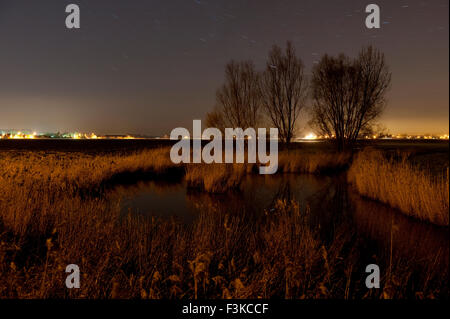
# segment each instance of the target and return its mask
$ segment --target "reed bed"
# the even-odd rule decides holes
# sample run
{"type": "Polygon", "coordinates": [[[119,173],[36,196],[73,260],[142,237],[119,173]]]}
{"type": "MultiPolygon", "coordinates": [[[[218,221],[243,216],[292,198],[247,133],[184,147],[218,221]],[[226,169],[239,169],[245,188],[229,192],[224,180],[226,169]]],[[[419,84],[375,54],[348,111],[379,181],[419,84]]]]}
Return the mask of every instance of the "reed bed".
{"type": "Polygon", "coordinates": [[[246,215],[221,214],[213,210],[204,210],[193,225],[188,226],[174,220],[167,220],[133,215],[121,216],[117,198],[84,200],[79,197],[64,196],[53,202],[51,197],[33,193],[31,202],[22,197],[17,201],[26,201],[27,205],[7,205],[3,201],[0,207],[0,272],[2,280],[0,287],[0,297],[13,298],[202,298],[250,298],[279,296],[288,298],[295,297],[325,297],[323,285],[328,285],[332,270],[323,273],[312,270],[332,261],[323,257],[325,250],[307,225],[308,215],[301,213],[296,203],[278,202],[275,210],[250,223],[246,215]],[[78,264],[82,272],[81,289],[71,290],[65,288],[65,267],[69,264],[78,264]],[[29,218],[15,218],[11,216],[25,209],[31,212],[29,218]]]}
{"type": "Polygon", "coordinates": [[[351,153],[347,152],[331,152],[327,151],[317,152],[308,152],[296,150],[288,151],[280,152],[279,157],[279,166],[278,171],[285,173],[307,173],[316,174],[339,171],[348,167],[352,157],[351,153]]]}
{"type": "MultiPolygon", "coordinates": [[[[0,206],[3,210],[2,222],[17,231],[17,227],[27,227],[28,223],[33,221],[37,214],[45,214],[52,209],[51,207],[60,204],[62,199],[72,195],[75,199],[98,194],[108,183],[122,181],[130,176],[139,175],[135,178],[141,178],[143,174],[162,174],[175,167],[168,159],[169,149],[164,148],[139,152],[135,154],[121,155],[102,155],[94,156],[76,153],[63,153],[45,154],[29,152],[18,154],[11,154],[3,155],[0,160],[0,206]]],[[[40,222],[39,218],[36,222],[40,222]]]]}
{"type": "MultiPolygon", "coordinates": [[[[227,191],[239,189],[242,182],[246,174],[257,173],[260,164],[231,164],[190,164],[186,165],[186,179],[188,187],[193,188],[212,193],[223,193],[227,191]]],[[[278,168],[277,173],[303,173],[318,174],[331,173],[343,170],[348,167],[351,159],[351,153],[342,153],[326,152],[316,153],[300,151],[286,151],[280,152],[278,159],[278,168]]]]}
{"type": "Polygon", "coordinates": [[[74,191],[81,186],[90,189],[124,172],[135,171],[164,172],[172,167],[162,150],[137,155],[89,157],[55,154],[45,158],[39,155],[8,157],[1,159],[0,176],[0,298],[140,298],[144,299],[175,298],[407,298],[412,296],[409,287],[414,286],[413,293],[417,292],[426,297],[449,296],[445,280],[449,275],[431,270],[422,276],[411,276],[414,270],[399,259],[392,267],[388,277],[382,277],[382,282],[390,282],[389,278],[395,278],[395,286],[368,292],[365,286],[365,266],[350,232],[344,227],[336,231],[332,240],[322,240],[317,229],[310,226],[311,215],[308,210],[301,211],[296,202],[279,200],[272,209],[256,216],[238,212],[222,212],[213,207],[205,208],[190,225],[174,219],[164,219],[132,213],[124,214],[120,209],[120,198],[115,195],[92,196],[74,191]],[[65,285],[65,267],[70,264],[77,264],[81,271],[81,289],[67,289],[65,285]]]}
{"type": "MultiPolygon", "coordinates": [[[[255,219],[242,214],[222,213],[212,210],[204,210],[191,226],[175,221],[133,215],[121,216],[116,205],[111,205],[111,200],[82,201],[75,199],[61,199],[57,205],[40,207],[41,211],[36,214],[23,233],[14,231],[3,225],[0,234],[0,272],[2,280],[0,287],[0,298],[139,298],[144,299],[177,298],[298,298],[302,299],[343,298],[403,298],[412,297],[408,287],[413,269],[402,261],[396,260],[388,277],[383,277],[381,282],[395,282],[395,286],[389,285],[382,289],[368,291],[364,286],[365,272],[361,260],[346,228],[340,230],[331,242],[325,243],[309,225],[309,212],[300,210],[295,202],[278,201],[274,209],[255,219]],[[65,267],[69,264],[77,264],[81,271],[81,289],[67,289],[65,285],[65,267]]],[[[434,273],[432,269],[423,278],[415,282],[414,291],[426,297],[437,297],[449,293],[440,285],[443,273],[434,273]]]]}
{"type": "Polygon", "coordinates": [[[246,173],[251,172],[251,164],[188,164],[186,167],[186,172],[185,179],[188,187],[198,189],[212,193],[223,193],[229,190],[239,189],[246,173]]]}
{"type": "Polygon", "coordinates": [[[99,186],[124,174],[145,173],[150,173],[161,174],[166,172],[170,169],[177,166],[170,161],[169,152],[169,148],[146,150],[131,154],[122,154],[92,155],[76,153],[59,153],[59,152],[48,154],[36,152],[28,152],[20,154],[11,154],[5,153],[0,156],[0,185],[8,185],[8,181],[12,179],[25,188],[34,184],[59,188],[63,190],[74,187],[80,189],[91,188],[99,186]]]}
{"type": "Polygon", "coordinates": [[[388,157],[379,151],[368,149],[359,153],[354,160],[348,174],[348,179],[355,187],[359,193],[370,198],[386,203],[395,208],[412,217],[439,225],[449,226],[449,177],[448,166],[444,173],[437,176],[415,166],[408,161],[407,155],[401,155],[394,157],[388,157]]]}

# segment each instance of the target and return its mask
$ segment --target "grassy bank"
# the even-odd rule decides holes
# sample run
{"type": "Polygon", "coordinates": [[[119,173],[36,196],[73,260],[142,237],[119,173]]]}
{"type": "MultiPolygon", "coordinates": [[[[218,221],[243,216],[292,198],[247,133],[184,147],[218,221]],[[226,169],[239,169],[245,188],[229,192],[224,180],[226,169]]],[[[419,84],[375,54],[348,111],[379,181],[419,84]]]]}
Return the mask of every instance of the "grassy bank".
{"type": "Polygon", "coordinates": [[[11,182],[22,185],[26,188],[33,185],[53,187],[57,190],[64,191],[68,188],[87,189],[97,187],[127,174],[147,173],[162,174],[177,166],[170,161],[169,154],[169,147],[150,150],[145,150],[129,154],[121,154],[123,153],[94,155],[79,153],[60,152],[50,153],[38,152],[0,153],[0,185],[4,189],[11,182]]]}
{"type": "Polygon", "coordinates": [[[251,172],[254,166],[250,164],[188,164],[186,167],[186,173],[185,177],[188,187],[197,189],[212,193],[222,193],[228,191],[228,190],[239,189],[245,175],[246,174],[251,172]]]}
{"type": "Polygon", "coordinates": [[[0,204],[2,211],[2,222],[15,231],[21,228],[24,233],[31,222],[42,222],[34,218],[50,211],[56,206],[61,204],[61,200],[72,196],[75,201],[100,193],[108,184],[126,181],[130,178],[142,178],[143,174],[157,175],[162,174],[176,166],[167,160],[169,149],[163,148],[125,155],[96,155],[63,153],[45,154],[29,152],[25,153],[2,154],[0,161],[0,204]]]}
{"type": "MultiPolygon", "coordinates": [[[[185,174],[188,186],[194,188],[213,193],[220,193],[239,188],[245,174],[257,173],[259,164],[185,164],[177,165],[172,163],[169,156],[170,148],[164,147],[130,153],[101,154],[95,155],[79,153],[57,152],[48,154],[38,152],[4,153],[0,155],[0,186],[3,193],[11,192],[10,183],[24,185],[23,189],[34,187],[48,193],[61,192],[85,191],[89,192],[110,183],[122,182],[128,179],[132,181],[142,178],[146,175],[163,175],[175,169],[179,170],[181,175],[185,174]]],[[[323,173],[335,171],[347,167],[351,155],[326,152],[305,152],[297,150],[285,151],[280,152],[278,173],[323,173]]]]}
{"type": "MultiPolygon", "coordinates": [[[[436,271],[432,264],[423,272],[415,273],[413,260],[395,259],[395,263],[387,265],[380,261],[380,268],[391,268],[389,274],[383,273],[383,289],[367,291],[364,283],[367,261],[358,254],[363,251],[345,226],[336,230],[332,239],[322,240],[316,228],[311,227],[309,210],[300,210],[296,202],[278,201],[273,209],[255,216],[240,211],[220,212],[212,206],[203,210],[191,224],[171,219],[161,219],[129,213],[125,215],[121,212],[119,199],[114,196],[88,196],[103,185],[129,174],[146,172],[162,174],[175,167],[168,160],[168,149],[141,152],[137,154],[92,156],[56,153],[52,155],[24,154],[3,156],[0,160],[0,237],[0,297],[5,298],[267,298],[417,298],[416,293],[429,298],[448,296],[447,273],[436,271]],[[82,271],[81,289],[68,290],[65,286],[65,266],[76,263],[82,271]]],[[[216,185],[238,187],[241,175],[248,173],[249,166],[229,165],[224,172],[213,166],[194,166],[187,166],[186,178],[194,185],[198,182],[211,191],[216,191],[216,185]],[[214,175],[208,183],[207,175],[214,175]],[[204,169],[212,170],[206,175],[204,169]]]]}
{"type": "Polygon", "coordinates": [[[299,150],[293,150],[289,151],[279,152],[279,167],[278,172],[283,173],[307,173],[316,174],[337,172],[347,168],[351,160],[351,153],[345,152],[332,152],[328,151],[316,152],[311,152],[299,150]]]}
{"type": "MultiPolygon", "coordinates": [[[[339,230],[332,241],[323,242],[316,231],[309,227],[309,212],[300,210],[295,202],[279,201],[273,210],[255,219],[244,214],[222,213],[212,210],[204,210],[190,226],[180,222],[133,215],[121,216],[117,205],[109,200],[82,200],[78,198],[63,198],[50,206],[46,202],[31,204],[30,209],[35,209],[33,220],[20,222],[23,227],[11,227],[3,212],[0,236],[0,272],[1,276],[0,297],[7,298],[204,298],[414,298],[414,292],[426,296],[440,297],[449,293],[442,280],[449,276],[430,268],[422,277],[410,276],[415,271],[410,266],[411,260],[396,260],[390,273],[382,276],[383,289],[368,291],[365,287],[364,265],[355,242],[345,227],[339,230]],[[65,289],[65,266],[76,263],[81,269],[81,289],[65,289]],[[415,285],[413,291],[407,289],[411,284],[415,285]]],[[[388,265],[380,264],[385,270],[388,265]]]]}
{"type": "MultiPolygon", "coordinates": [[[[258,169],[261,164],[252,164],[247,163],[243,164],[190,164],[186,165],[186,179],[188,187],[198,189],[212,193],[223,193],[229,190],[239,189],[245,175],[253,173],[258,174],[258,169]]],[[[297,150],[284,150],[279,153],[277,174],[290,173],[323,174],[338,172],[348,168],[351,158],[351,153],[341,153],[326,151],[316,152],[297,150]]]]}
{"type": "Polygon", "coordinates": [[[442,172],[438,175],[434,175],[429,172],[414,165],[408,160],[407,155],[401,155],[394,157],[388,157],[381,152],[368,149],[357,155],[353,162],[348,174],[348,179],[355,187],[359,193],[370,198],[384,202],[410,216],[439,225],[449,225],[449,175],[447,166],[446,172],[442,172]]]}

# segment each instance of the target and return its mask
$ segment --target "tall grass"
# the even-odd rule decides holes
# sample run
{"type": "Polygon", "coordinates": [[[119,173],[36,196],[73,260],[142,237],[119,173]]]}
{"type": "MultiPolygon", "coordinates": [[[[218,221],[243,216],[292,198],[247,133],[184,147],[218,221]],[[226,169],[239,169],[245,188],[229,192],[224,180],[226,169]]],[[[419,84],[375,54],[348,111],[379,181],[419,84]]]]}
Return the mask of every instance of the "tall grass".
{"type": "MultiPolygon", "coordinates": [[[[257,173],[259,164],[244,163],[246,164],[224,164],[190,164],[186,165],[186,179],[188,187],[199,189],[211,193],[223,193],[229,190],[239,188],[246,174],[257,173]]],[[[278,159],[278,168],[277,173],[305,173],[318,174],[342,170],[348,167],[351,157],[351,153],[341,153],[323,152],[317,153],[294,150],[295,151],[286,151],[280,152],[278,159]]]]}
{"type": "Polygon", "coordinates": [[[34,152],[28,152],[20,154],[10,154],[4,153],[0,158],[0,183],[3,187],[8,186],[8,181],[12,179],[26,188],[34,184],[39,186],[44,185],[51,187],[59,187],[62,191],[66,188],[75,187],[79,189],[89,188],[98,186],[115,178],[124,174],[153,173],[158,174],[163,173],[172,168],[177,166],[170,161],[169,154],[169,148],[159,148],[161,149],[146,150],[131,154],[90,155],[77,153],[58,153],[49,154],[34,152]]]}
{"type": "Polygon", "coordinates": [[[351,153],[345,152],[331,152],[327,151],[315,152],[306,152],[298,150],[280,152],[279,157],[279,167],[277,171],[287,173],[310,173],[314,174],[338,171],[347,168],[351,160],[351,153]]]}
{"type": "MultiPolygon", "coordinates": [[[[364,284],[364,266],[351,241],[348,231],[342,228],[331,242],[324,243],[315,231],[308,226],[309,212],[300,210],[295,202],[279,201],[273,210],[255,219],[242,214],[222,213],[212,210],[203,210],[192,225],[185,225],[177,221],[129,215],[121,216],[117,207],[103,200],[93,201],[81,201],[64,199],[57,204],[37,214],[33,223],[29,223],[25,233],[17,233],[3,226],[0,238],[0,272],[2,279],[0,286],[0,298],[137,298],[148,299],[171,298],[302,298],[408,298],[412,269],[400,263],[394,265],[390,276],[396,278],[396,287],[368,292],[364,284]],[[77,264],[81,271],[81,289],[67,289],[65,285],[65,267],[69,264],[77,264]]],[[[415,282],[415,291],[428,295],[431,290],[436,297],[449,293],[438,285],[443,274],[430,271],[425,278],[415,282]]]]}
{"type": "Polygon", "coordinates": [[[244,177],[247,172],[251,171],[251,164],[188,164],[186,167],[186,173],[185,177],[188,187],[198,189],[212,193],[222,193],[232,189],[239,189],[244,177]]]}
{"type": "MultiPolygon", "coordinates": [[[[337,230],[332,240],[321,240],[318,230],[310,227],[311,216],[308,210],[301,211],[296,202],[278,201],[273,209],[256,216],[238,212],[219,212],[213,207],[203,209],[191,225],[176,220],[121,213],[120,200],[116,195],[93,196],[75,191],[80,187],[93,187],[127,171],[147,171],[162,172],[173,166],[157,153],[142,153],[143,158],[128,156],[89,157],[52,155],[48,159],[38,156],[3,158],[0,169],[0,298],[251,298],[352,298],[409,297],[408,289],[411,285],[411,269],[399,264],[393,265],[392,274],[397,274],[398,287],[387,295],[380,290],[367,293],[364,283],[365,276],[364,267],[349,231],[344,228],[337,230]],[[81,271],[81,289],[67,289],[65,285],[65,269],[68,264],[77,264],[81,271]]],[[[414,278],[414,291],[422,292],[427,296],[430,290],[434,296],[448,295],[448,287],[442,283],[442,274],[430,271],[424,278],[414,278]]]]}
{"type": "Polygon", "coordinates": [[[3,155],[0,159],[0,206],[2,210],[2,222],[15,230],[21,227],[27,227],[30,222],[41,223],[40,219],[35,220],[35,216],[49,213],[53,206],[60,205],[63,199],[69,196],[79,196],[97,193],[108,183],[126,178],[131,175],[154,174],[161,174],[176,166],[168,158],[168,149],[164,148],[139,152],[135,154],[125,155],[104,155],[92,156],[84,154],[57,153],[53,154],[43,154],[31,152],[15,155],[16,154],[3,155]]]}
{"type": "Polygon", "coordinates": [[[379,151],[367,149],[356,156],[348,173],[348,179],[355,187],[359,193],[370,198],[384,202],[410,216],[439,225],[449,225],[449,178],[448,167],[444,174],[436,176],[422,169],[418,168],[409,162],[406,155],[389,158],[379,151]]]}
{"type": "MultiPolygon", "coordinates": [[[[333,269],[328,267],[325,272],[318,271],[325,262],[323,249],[314,232],[307,227],[307,214],[302,214],[295,203],[279,202],[275,210],[253,223],[244,215],[220,214],[214,211],[203,211],[193,225],[187,226],[174,220],[167,220],[137,216],[121,216],[117,205],[111,205],[112,200],[83,200],[79,197],[64,197],[53,203],[32,193],[33,201],[26,207],[34,212],[32,218],[16,220],[12,225],[11,210],[1,210],[0,253],[0,272],[2,279],[0,286],[0,297],[19,298],[77,297],[82,298],[233,298],[282,297],[326,297],[322,286],[328,285],[333,269]],[[82,271],[81,290],[70,290],[65,288],[65,267],[69,264],[77,264],[82,271]]],[[[326,263],[335,262],[327,256],[326,263]]]]}

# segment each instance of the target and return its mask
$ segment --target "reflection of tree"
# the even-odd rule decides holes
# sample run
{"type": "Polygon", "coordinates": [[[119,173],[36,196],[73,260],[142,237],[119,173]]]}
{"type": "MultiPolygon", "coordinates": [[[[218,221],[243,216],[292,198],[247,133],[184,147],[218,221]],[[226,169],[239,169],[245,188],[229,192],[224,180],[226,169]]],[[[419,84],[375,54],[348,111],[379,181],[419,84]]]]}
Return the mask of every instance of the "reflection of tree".
{"type": "Polygon", "coordinates": [[[150,192],[160,195],[166,194],[168,192],[172,192],[180,189],[182,186],[177,180],[173,181],[155,180],[153,181],[142,181],[134,184],[126,185],[120,185],[114,188],[113,192],[116,192],[123,195],[128,196],[132,196],[136,195],[140,193],[144,190],[150,192]]]}
{"type": "Polygon", "coordinates": [[[348,216],[347,193],[347,189],[344,176],[338,176],[328,179],[320,189],[313,195],[309,197],[307,201],[309,208],[312,212],[312,218],[311,219],[312,227],[320,229],[320,233],[324,240],[332,240],[336,231],[343,227],[348,227],[347,223],[349,222],[348,216]]]}
{"type": "Polygon", "coordinates": [[[214,194],[193,190],[189,190],[186,194],[186,199],[187,205],[190,210],[197,211],[211,211],[227,213],[242,213],[245,209],[246,205],[245,204],[246,202],[241,192],[230,192],[223,194],[214,194]]]}
{"type": "Polygon", "coordinates": [[[271,207],[275,205],[275,204],[279,199],[288,201],[289,203],[293,198],[294,197],[292,192],[291,181],[290,179],[282,179],[277,189],[272,198],[271,205],[271,207]]]}
{"type": "Polygon", "coordinates": [[[251,224],[250,220],[258,225],[264,224],[270,214],[263,214],[264,209],[273,208],[277,199],[294,200],[300,203],[300,213],[303,213],[305,208],[301,206],[307,203],[310,213],[307,220],[312,230],[316,231],[327,252],[329,259],[338,258],[344,262],[351,260],[361,268],[351,268],[346,276],[352,276],[353,280],[360,280],[359,269],[364,269],[367,264],[375,262],[385,269],[392,265],[392,272],[401,283],[414,282],[409,277],[423,274],[431,278],[448,278],[449,257],[448,230],[442,229],[412,220],[379,203],[365,200],[353,192],[346,182],[345,175],[330,178],[302,177],[287,174],[271,178],[260,179],[253,177],[244,188],[245,192],[230,192],[226,194],[215,195],[203,192],[190,191],[185,195],[188,205],[196,214],[211,213],[222,218],[241,218],[243,225],[251,224]],[[265,190],[257,195],[255,190],[260,189],[263,183],[265,190]],[[392,256],[390,252],[392,242],[392,256]]]}

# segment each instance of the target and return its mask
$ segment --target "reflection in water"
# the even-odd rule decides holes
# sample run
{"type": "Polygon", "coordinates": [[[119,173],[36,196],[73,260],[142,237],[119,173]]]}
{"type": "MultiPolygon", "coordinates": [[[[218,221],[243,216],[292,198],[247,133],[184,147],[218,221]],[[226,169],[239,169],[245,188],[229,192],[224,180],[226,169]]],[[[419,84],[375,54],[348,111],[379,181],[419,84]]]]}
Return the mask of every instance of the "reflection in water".
{"type": "Polygon", "coordinates": [[[192,222],[198,213],[205,210],[210,210],[232,214],[261,214],[265,210],[270,211],[278,199],[294,200],[298,202],[302,211],[308,209],[312,212],[311,227],[318,229],[323,240],[331,241],[337,233],[348,232],[363,244],[358,246],[360,258],[367,264],[384,260],[404,258],[417,266],[433,266],[448,272],[449,256],[448,228],[442,228],[413,220],[384,205],[365,199],[354,193],[346,182],[345,175],[330,177],[320,177],[312,175],[302,175],[286,174],[271,176],[247,176],[239,191],[220,195],[188,190],[184,182],[172,183],[160,181],[143,182],[132,186],[121,186],[113,192],[122,198],[122,211],[163,216],[176,216],[187,222],[192,222]]]}
{"type": "Polygon", "coordinates": [[[187,199],[197,210],[214,208],[216,210],[231,213],[261,214],[265,210],[269,210],[273,208],[278,199],[295,200],[299,202],[302,209],[306,209],[308,204],[308,198],[321,191],[327,185],[322,181],[309,175],[297,176],[293,175],[275,176],[259,176],[247,176],[242,185],[240,191],[230,192],[226,194],[212,194],[190,190],[187,191],[187,199]]]}
{"type": "Polygon", "coordinates": [[[432,263],[441,268],[441,271],[448,271],[449,263],[449,252],[448,229],[417,221],[397,212],[391,208],[381,204],[363,199],[359,196],[349,191],[349,197],[354,207],[352,211],[356,230],[360,236],[363,236],[379,244],[379,251],[386,259],[392,254],[395,258],[402,257],[424,265],[432,263]]]}
{"type": "Polygon", "coordinates": [[[134,185],[120,186],[115,189],[113,195],[121,197],[122,204],[121,208],[123,215],[129,211],[135,213],[159,216],[175,216],[188,220],[191,213],[185,199],[186,195],[186,191],[185,186],[181,183],[173,183],[161,181],[147,181],[145,182],[141,182],[134,185]]]}

